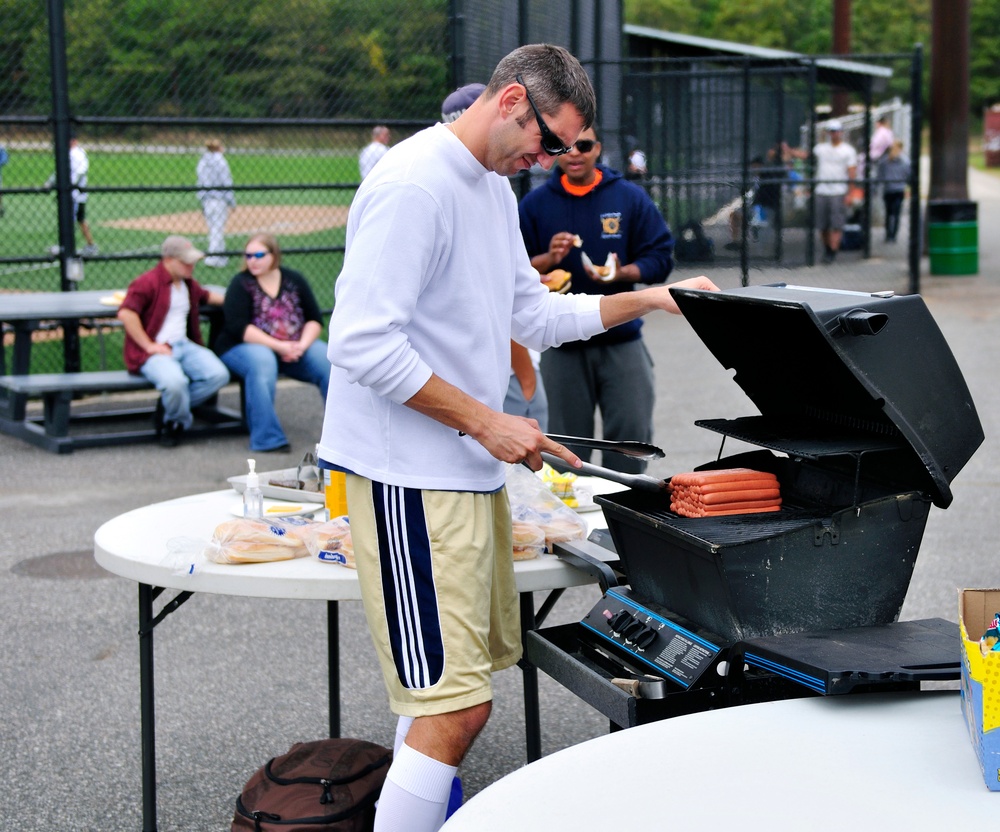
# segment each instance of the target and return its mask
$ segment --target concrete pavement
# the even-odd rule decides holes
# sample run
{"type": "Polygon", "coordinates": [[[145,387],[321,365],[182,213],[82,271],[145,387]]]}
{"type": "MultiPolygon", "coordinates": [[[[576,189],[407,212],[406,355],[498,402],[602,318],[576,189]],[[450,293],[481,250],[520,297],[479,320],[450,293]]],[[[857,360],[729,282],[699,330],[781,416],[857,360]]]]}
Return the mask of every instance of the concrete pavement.
{"type": "MultiPolygon", "coordinates": [[[[105,574],[92,561],[92,534],[106,519],[151,502],[226,487],[226,477],[243,472],[247,454],[243,437],[185,443],[173,450],[141,446],[85,450],[69,456],[53,456],[9,437],[0,437],[0,512],[4,518],[0,548],[0,760],[0,830],[140,830],[140,760],[135,583],[105,574]]],[[[198,594],[155,630],[160,830],[228,830],[236,793],[257,766],[295,741],[323,737],[326,729],[325,605],[315,602],[265,601],[198,594]]],[[[979,202],[980,274],[973,277],[923,278],[923,294],[966,375],[988,438],[954,483],[955,502],[946,512],[933,508],[902,618],[938,616],[956,620],[957,587],[1000,585],[995,549],[994,497],[1000,496],[1000,446],[997,442],[1000,395],[996,370],[1000,347],[1000,177],[971,171],[971,197],[979,202]]],[[[659,384],[655,439],[668,453],[650,472],[665,477],[715,458],[719,437],[694,426],[696,418],[747,416],[753,407],[681,319],[662,315],[650,318],[646,330],[659,384]]],[[[341,612],[344,733],[391,745],[393,728],[358,603],[343,603],[341,612]]],[[[468,795],[524,763],[520,673],[513,669],[497,675],[494,716],[461,770],[468,795]]],[[[606,720],[542,674],[543,752],[549,753],[607,731],[606,720]]],[[[265,470],[292,465],[319,436],[322,413],[314,388],[291,384],[279,389],[280,405],[294,451],[266,459],[265,470]]],[[[568,591],[546,623],[577,621],[598,598],[596,587],[568,591]]],[[[812,269],[759,275],[762,279],[836,286],[843,266],[835,270],[812,269]]],[[[846,276],[847,288],[862,288],[866,278],[861,263],[846,276]]],[[[705,270],[725,286],[737,285],[737,273],[705,270]]]]}

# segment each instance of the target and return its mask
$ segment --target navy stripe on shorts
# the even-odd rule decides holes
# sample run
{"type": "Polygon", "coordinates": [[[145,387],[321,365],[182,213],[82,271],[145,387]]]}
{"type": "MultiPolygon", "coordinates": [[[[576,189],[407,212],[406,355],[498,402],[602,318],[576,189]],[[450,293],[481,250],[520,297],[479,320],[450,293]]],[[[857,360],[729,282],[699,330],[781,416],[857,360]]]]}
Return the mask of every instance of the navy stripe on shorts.
{"type": "Polygon", "coordinates": [[[392,653],[398,676],[405,688],[414,689],[431,687],[440,680],[444,666],[444,650],[434,581],[429,538],[420,490],[372,482],[372,493],[377,533],[384,605],[392,653]]]}

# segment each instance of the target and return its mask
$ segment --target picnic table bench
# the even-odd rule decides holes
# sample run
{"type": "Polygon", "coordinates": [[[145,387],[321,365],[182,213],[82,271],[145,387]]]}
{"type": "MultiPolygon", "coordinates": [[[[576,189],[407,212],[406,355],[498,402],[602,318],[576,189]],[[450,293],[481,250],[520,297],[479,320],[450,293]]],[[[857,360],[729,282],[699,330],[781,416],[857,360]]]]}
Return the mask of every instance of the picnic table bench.
{"type": "MultiPolygon", "coordinates": [[[[34,332],[53,322],[63,327],[76,328],[85,320],[113,320],[117,310],[117,300],[106,290],[87,291],[3,293],[0,305],[0,322],[13,333],[13,352],[9,374],[0,340],[0,432],[20,438],[52,452],[67,453],[79,448],[150,441],[157,436],[153,420],[155,403],[148,401],[82,411],[73,408],[74,402],[87,395],[124,393],[155,389],[143,377],[120,370],[32,374],[28,372],[34,332]],[[109,421],[130,419],[146,419],[142,427],[107,426],[109,421]],[[42,416],[28,413],[28,400],[43,401],[42,416]],[[81,424],[95,425],[103,421],[106,430],[78,430],[81,424]]],[[[247,429],[243,413],[219,408],[214,398],[193,410],[197,422],[187,434],[193,436],[226,433],[245,433],[247,429]]],[[[216,326],[219,310],[212,308],[202,310],[216,326]]]]}
{"type": "MultiPolygon", "coordinates": [[[[55,453],[67,453],[79,448],[149,441],[157,435],[152,418],[155,408],[146,406],[119,408],[103,408],[99,411],[70,414],[74,399],[89,394],[120,393],[155,389],[144,377],[121,370],[84,372],[37,374],[23,374],[0,376],[0,389],[7,391],[8,411],[0,413],[0,431],[21,438],[55,453]],[[144,416],[149,417],[145,427],[107,431],[70,431],[71,422],[95,422],[144,416]],[[40,419],[29,415],[26,406],[28,399],[43,400],[43,411],[40,419]]],[[[217,397],[192,410],[198,419],[187,435],[247,432],[243,414],[218,407],[217,397]]]]}

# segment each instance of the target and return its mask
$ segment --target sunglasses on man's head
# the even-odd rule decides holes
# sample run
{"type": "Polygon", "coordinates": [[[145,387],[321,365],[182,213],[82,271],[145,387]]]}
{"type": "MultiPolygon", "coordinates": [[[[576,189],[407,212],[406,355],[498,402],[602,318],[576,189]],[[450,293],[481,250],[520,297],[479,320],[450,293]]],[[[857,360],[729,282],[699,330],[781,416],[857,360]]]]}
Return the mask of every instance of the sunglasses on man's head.
{"type": "Polygon", "coordinates": [[[270,253],[269,251],[260,251],[258,252],[248,252],[244,255],[246,259],[262,259],[270,253]]]}
{"type": "Polygon", "coordinates": [[[541,133],[541,148],[549,156],[559,156],[570,152],[572,148],[565,146],[559,138],[548,126],[543,119],[541,113],[535,104],[520,74],[515,79],[525,90],[526,97],[533,111],[541,133]]]}

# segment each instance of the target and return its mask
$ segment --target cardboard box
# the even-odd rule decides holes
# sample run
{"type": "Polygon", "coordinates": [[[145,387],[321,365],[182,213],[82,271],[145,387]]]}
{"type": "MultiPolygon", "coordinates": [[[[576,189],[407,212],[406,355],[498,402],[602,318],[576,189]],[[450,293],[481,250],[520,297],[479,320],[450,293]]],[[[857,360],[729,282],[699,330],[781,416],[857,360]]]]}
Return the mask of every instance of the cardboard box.
{"type": "Polygon", "coordinates": [[[990,651],[984,656],[981,650],[979,640],[991,625],[994,617],[1000,610],[1000,589],[965,589],[959,591],[959,618],[963,657],[961,687],[963,711],[973,747],[980,762],[987,787],[994,791],[1000,791],[1000,651],[990,651]]]}

